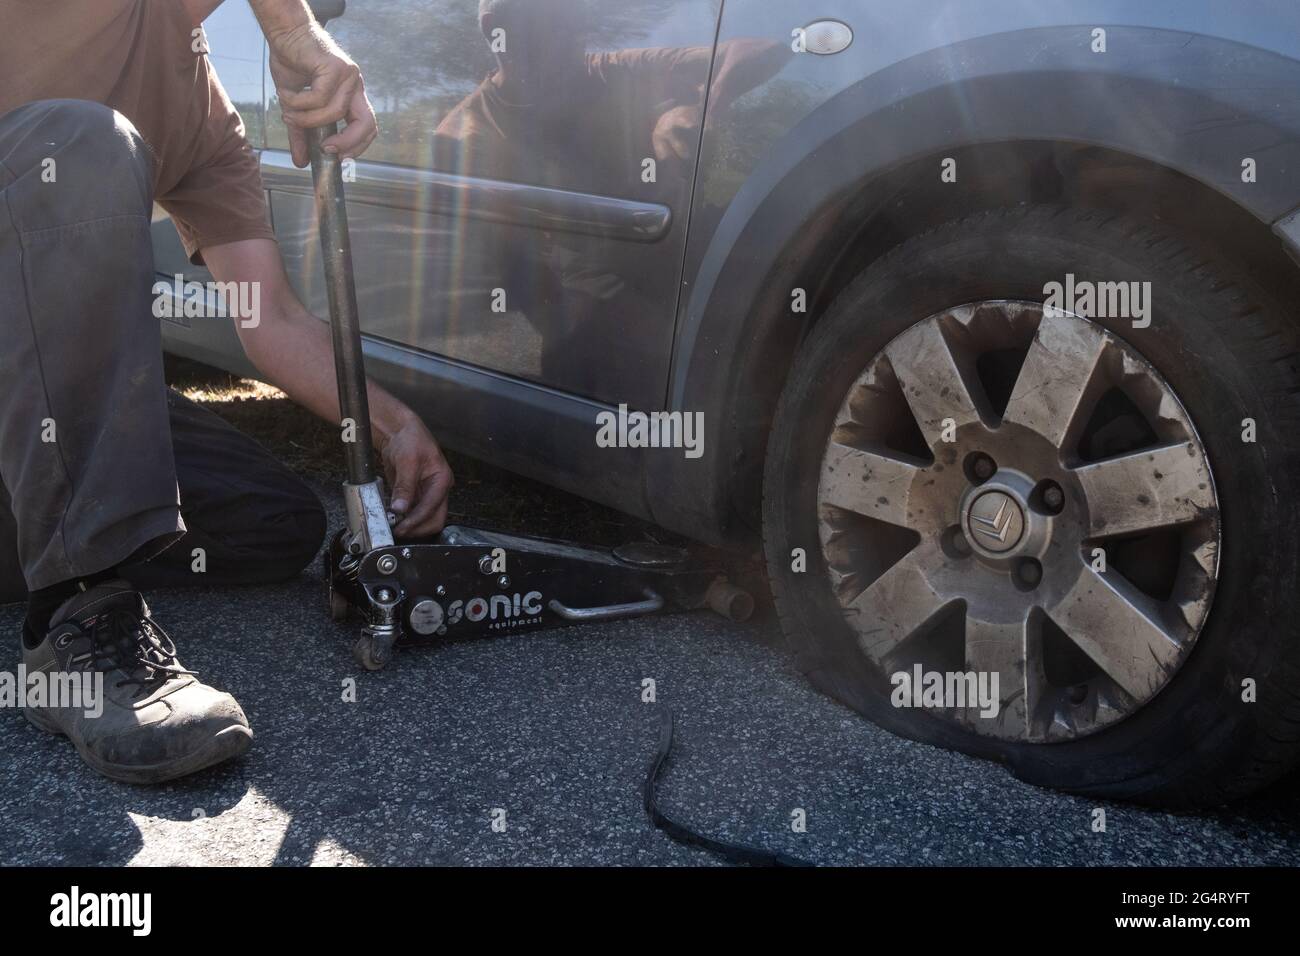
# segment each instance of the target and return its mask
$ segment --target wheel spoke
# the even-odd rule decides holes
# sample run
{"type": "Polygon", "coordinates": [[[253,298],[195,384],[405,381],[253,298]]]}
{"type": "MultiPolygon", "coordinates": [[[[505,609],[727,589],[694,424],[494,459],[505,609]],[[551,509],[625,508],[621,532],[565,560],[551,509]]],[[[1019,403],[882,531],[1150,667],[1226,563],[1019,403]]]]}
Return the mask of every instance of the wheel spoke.
{"type": "Polygon", "coordinates": [[[1135,590],[1114,571],[1099,573],[1085,565],[1073,588],[1049,613],[1050,617],[1092,661],[1133,698],[1144,701],[1159,689],[1176,666],[1182,650],[1181,644],[1160,622],[1153,603],[1135,590]]]}
{"type": "Polygon", "coordinates": [[[1032,721],[1046,687],[1042,669],[1038,628],[1033,626],[1028,615],[1018,621],[992,622],[977,620],[968,613],[966,623],[966,670],[977,675],[998,675],[996,698],[1000,704],[996,715],[986,716],[977,708],[967,707],[967,721],[976,726],[986,721],[995,728],[998,736],[1032,737],[1032,721]]]}
{"type": "Polygon", "coordinates": [[[913,520],[908,517],[908,496],[913,481],[921,471],[917,465],[892,457],[831,442],[824,457],[820,493],[822,502],[859,514],[905,527],[915,527],[913,520]]]}
{"type": "Polygon", "coordinates": [[[1038,432],[1059,448],[1063,445],[1089,391],[1100,359],[1107,346],[1107,341],[1074,318],[1044,315],[1026,356],[1002,420],[1019,424],[1038,432]]]}
{"type": "Polygon", "coordinates": [[[946,419],[950,419],[959,427],[981,421],[981,416],[937,320],[928,320],[912,329],[889,347],[887,356],[906,399],[929,446],[933,449],[941,447],[946,419]]]}
{"type": "Polygon", "coordinates": [[[1218,514],[1207,461],[1190,442],[1144,451],[1087,465],[1074,470],[1089,503],[1089,536],[1115,536],[1177,525],[1218,514]]]}
{"type": "Polygon", "coordinates": [[[877,663],[883,662],[901,643],[929,621],[951,601],[936,591],[930,581],[930,571],[942,561],[942,553],[935,539],[925,539],[845,606],[845,615],[856,631],[863,651],[877,663]]]}

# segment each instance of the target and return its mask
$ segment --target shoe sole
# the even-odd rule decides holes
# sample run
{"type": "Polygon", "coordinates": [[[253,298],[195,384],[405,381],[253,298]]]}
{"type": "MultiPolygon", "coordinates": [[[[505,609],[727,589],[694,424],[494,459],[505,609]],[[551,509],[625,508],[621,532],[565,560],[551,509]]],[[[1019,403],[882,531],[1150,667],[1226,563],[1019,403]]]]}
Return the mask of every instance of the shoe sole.
{"type": "MultiPolygon", "coordinates": [[[[199,749],[174,760],[152,765],[121,765],[101,760],[76,741],[69,738],[84,761],[101,775],[116,781],[134,784],[157,784],[189,775],[223,762],[243,755],[251,747],[253,736],[251,729],[241,724],[233,724],[214,735],[199,749]]],[[[48,733],[65,737],[69,735],[38,708],[24,708],[24,715],[33,726],[48,733]]]]}

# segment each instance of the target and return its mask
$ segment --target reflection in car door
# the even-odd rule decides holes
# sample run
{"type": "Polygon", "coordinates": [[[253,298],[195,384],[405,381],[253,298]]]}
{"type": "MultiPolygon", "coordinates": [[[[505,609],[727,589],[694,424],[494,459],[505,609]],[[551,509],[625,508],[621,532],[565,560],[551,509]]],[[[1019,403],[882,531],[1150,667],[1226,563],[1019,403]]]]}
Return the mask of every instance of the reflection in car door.
{"type": "MultiPolygon", "coordinates": [[[[382,134],[355,168],[348,195],[362,322],[367,336],[599,401],[651,408],[663,404],[690,196],[719,4],[709,0],[471,0],[365,0],[328,26],[362,68],[382,134]]],[[[291,277],[317,315],[326,310],[308,175],[292,168],[277,104],[267,103],[268,145],[262,160],[276,227],[291,277]]]]}

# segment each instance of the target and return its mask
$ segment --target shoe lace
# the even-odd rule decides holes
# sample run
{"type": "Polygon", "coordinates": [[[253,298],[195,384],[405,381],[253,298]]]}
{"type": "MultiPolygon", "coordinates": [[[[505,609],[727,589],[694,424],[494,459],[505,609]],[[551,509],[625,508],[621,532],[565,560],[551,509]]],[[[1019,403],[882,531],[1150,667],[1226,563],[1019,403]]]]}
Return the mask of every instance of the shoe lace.
{"type": "Polygon", "coordinates": [[[110,608],[102,611],[90,622],[93,647],[90,668],[106,671],[120,670],[127,675],[116,683],[117,687],[136,685],[142,690],[155,686],[175,677],[196,674],[180,665],[175,645],[167,633],[150,615],[123,608],[110,608]]]}

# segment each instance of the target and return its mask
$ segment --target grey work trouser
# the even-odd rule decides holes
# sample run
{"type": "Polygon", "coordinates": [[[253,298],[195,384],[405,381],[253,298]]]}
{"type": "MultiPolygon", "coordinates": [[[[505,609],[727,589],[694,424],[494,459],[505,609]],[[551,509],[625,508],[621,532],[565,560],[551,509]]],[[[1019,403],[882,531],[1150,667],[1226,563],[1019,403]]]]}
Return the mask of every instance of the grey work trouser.
{"type": "Polygon", "coordinates": [[[251,440],[164,387],[159,320],[152,314],[153,261],[151,239],[152,159],[140,135],[123,116],[101,105],[75,99],[29,103],[0,117],[0,485],[0,600],[116,566],[136,567],[136,578],[153,584],[218,583],[282,578],[297,572],[314,555],[324,533],[324,515],[313,493],[251,440]],[[185,532],[181,499],[194,541],[217,552],[206,554],[206,574],[191,573],[190,548],[167,548],[185,532]],[[145,567],[138,563],[162,552],[145,567]]]}

